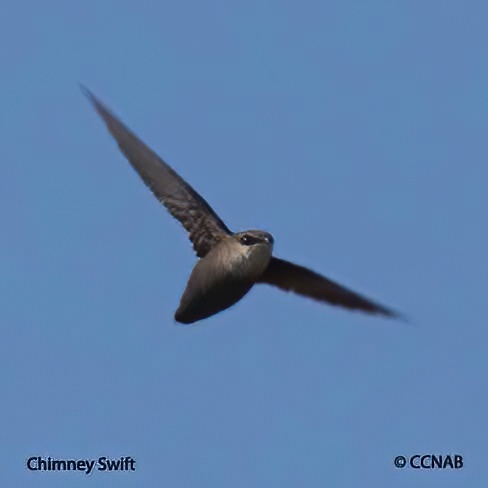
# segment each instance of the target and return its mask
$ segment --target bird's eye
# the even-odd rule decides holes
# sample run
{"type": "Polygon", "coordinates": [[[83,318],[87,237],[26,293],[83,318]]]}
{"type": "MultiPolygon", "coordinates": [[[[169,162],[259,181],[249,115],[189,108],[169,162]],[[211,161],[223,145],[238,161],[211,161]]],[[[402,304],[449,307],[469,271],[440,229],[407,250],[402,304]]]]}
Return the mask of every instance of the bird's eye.
{"type": "Polygon", "coordinates": [[[243,245],[249,246],[255,244],[259,240],[254,237],[247,235],[245,235],[241,237],[240,240],[243,245]]]}

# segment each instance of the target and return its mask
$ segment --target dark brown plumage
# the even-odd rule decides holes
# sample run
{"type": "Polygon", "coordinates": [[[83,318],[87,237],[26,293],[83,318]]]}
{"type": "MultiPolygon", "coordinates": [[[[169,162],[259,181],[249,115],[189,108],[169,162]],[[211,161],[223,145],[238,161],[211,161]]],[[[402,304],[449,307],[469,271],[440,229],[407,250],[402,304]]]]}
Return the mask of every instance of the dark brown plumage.
{"type": "Polygon", "coordinates": [[[397,317],[397,313],[342,286],[308,269],[272,256],[274,238],[265,231],[255,230],[233,233],[229,229],[205,200],[167,164],[120,121],[87,88],[82,89],[92,103],[125,156],[144,182],[175,219],[180,221],[189,234],[190,240],[199,259],[192,272],[175,315],[176,321],[184,323],[192,323],[211,316],[235,304],[257,283],[264,283],[320,301],[347,308],[388,317],[397,317]]]}
{"type": "Polygon", "coordinates": [[[159,201],[166,207],[173,217],[180,221],[189,234],[190,240],[198,257],[204,257],[215,244],[232,233],[226,226],[206,201],[168,165],[121,122],[87,89],[83,88],[84,93],[91,101],[117,143],[120,149],[144,182],[150,189],[159,201]]]}
{"type": "Polygon", "coordinates": [[[360,310],[365,312],[393,317],[397,316],[397,313],[340,285],[325,277],[313,271],[303,267],[278,258],[273,257],[263,275],[258,279],[258,283],[264,283],[276,286],[285,291],[290,291],[320,301],[350,309],[360,310]]]}

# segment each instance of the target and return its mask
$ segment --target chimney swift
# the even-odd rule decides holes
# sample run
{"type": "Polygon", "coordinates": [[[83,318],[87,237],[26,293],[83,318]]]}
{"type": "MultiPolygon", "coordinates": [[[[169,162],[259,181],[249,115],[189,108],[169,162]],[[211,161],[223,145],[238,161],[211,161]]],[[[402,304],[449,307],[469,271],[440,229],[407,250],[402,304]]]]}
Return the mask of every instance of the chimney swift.
{"type": "Polygon", "coordinates": [[[388,317],[396,317],[397,313],[315,272],[272,255],[274,240],[272,235],[262,230],[251,230],[233,233],[203,198],[166,163],[131,131],[101,102],[88,89],[81,88],[99,114],[124,155],[138,174],[160,202],[164,205],[173,217],[179,220],[188,233],[198,260],[192,271],[174,317],[177,322],[188,324],[207,318],[230,307],[243,298],[256,283],[264,283],[330,304],[388,317]]]}

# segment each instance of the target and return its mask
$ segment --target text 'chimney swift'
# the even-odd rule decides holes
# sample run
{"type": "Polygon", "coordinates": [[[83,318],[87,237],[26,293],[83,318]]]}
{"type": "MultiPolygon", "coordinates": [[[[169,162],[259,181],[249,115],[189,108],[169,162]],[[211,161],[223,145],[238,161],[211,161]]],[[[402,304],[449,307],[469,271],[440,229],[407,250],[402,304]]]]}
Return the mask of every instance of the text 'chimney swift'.
{"type": "Polygon", "coordinates": [[[347,308],[390,317],[398,317],[397,313],[354,292],[306,268],[272,256],[274,239],[271,234],[260,230],[251,230],[233,233],[203,198],[154,152],[147,146],[103,105],[90,91],[82,87],[85,94],[93,104],[124,155],[145,183],[174,218],[178,219],[189,234],[189,238],[199,259],[193,269],[175,315],[175,321],[188,324],[207,318],[228,308],[237,302],[258,282],[276,286],[285,291],[291,291],[316,300],[347,308]]]}

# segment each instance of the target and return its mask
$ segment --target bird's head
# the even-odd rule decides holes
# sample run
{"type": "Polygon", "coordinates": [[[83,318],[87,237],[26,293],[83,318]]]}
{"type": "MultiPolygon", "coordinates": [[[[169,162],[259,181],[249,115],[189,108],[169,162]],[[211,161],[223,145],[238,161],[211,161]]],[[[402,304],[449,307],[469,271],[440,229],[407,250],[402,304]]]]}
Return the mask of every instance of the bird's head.
{"type": "Polygon", "coordinates": [[[270,251],[273,249],[274,239],[272,235],[267,232],[259,230],[248,230],[241,232],[237,233],[233,236],[239,243],[242,246],[250,248],[265,248],[270,251]]]}
{"type": "Polygon", "coordinates": [[[260,230],[249,230],[234,234],[232,238],[238,245],[238,254],[239,258],[237,260],[238,264],[235,269],[239,269],[241,273],[245,274],[248,279],[250,277],[255,278],[263,273],[270,261],[272,256],[274,240],[271,234],[260,230]]]}

